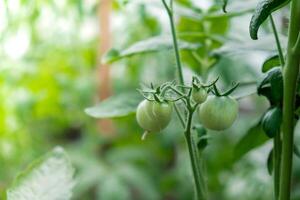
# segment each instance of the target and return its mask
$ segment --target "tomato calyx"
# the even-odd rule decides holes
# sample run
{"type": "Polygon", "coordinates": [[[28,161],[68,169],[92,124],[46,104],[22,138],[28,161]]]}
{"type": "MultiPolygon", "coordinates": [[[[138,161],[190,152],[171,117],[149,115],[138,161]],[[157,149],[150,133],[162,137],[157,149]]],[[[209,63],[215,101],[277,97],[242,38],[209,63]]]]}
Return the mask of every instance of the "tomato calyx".
{"type": "Polygon", "coordinates": [[[213,85],[213,89],[212,91],[214,95],[220,97],[225,96],[229,96],[232,92],[236,91],[235,90],[239,85],[239,83],[235,83],[237,84],[234,84],[234,86],[226,91],[227,92],[222,93],[221,94],[219,90],[216,85],[216,84],[213,85]]]}
{"type": "Polygon", "coordinates": [[[192,82],[192,87],[196,89],[205,88],[210,88],[214,85],[216,84],[219,79],[219,77],[218,77],[210,83],[206,84],[201,83],[201,82],[198,77],[194,76],[193,75],[192,82]]]}

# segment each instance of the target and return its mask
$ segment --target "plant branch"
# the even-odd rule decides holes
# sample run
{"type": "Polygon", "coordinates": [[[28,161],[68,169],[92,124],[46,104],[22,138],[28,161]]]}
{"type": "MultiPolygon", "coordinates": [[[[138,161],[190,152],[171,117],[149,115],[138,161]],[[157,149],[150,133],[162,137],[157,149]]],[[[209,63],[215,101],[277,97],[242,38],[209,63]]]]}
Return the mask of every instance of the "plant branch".
{"type": "Polygon", "coordinates": [[[293,48],[293,53],[296,53],[300,51],[300,33],[299,31],[298,36],[296,42],[293,48]]]}
{"type": "Polygon", "coordinates": [[[162,2],[168,14],[172,13],[171,9],[170,8],[167,4],[165,0],[162,0],[162,2]]]}
{"type": "Polygon", "coordinates": [[[281,44],[279,38],[278,33],[274,20],[272,15],[271,13],[270,18],[271,24],[275,39],[277,47],[277,48],[279,55],[280,61],[282,68],[285,64],[285,61],[283,53],[281,46],[281,44]]]}
{"type": "Polygon", "coordinates": [[[277,200],[279,195],[280,173],[280,166],[281,158],[280,160],[281,152],[281,143],[280,132],[278,132],[275,136],[273,140],[273,146],[274,144],[273,150],[274,148],[273,153],[274,177],[274,190],[275,200],[277,200]]]}
{"type": "Polygon", "coordinates": [[[180,84],[184,85],[183,71],[182,68],[180,55],[179,50],[177,37],[174,20],[173,9],[173,0],[171,0],[171,4],[170,2],[171,8],[168,6],[165,0],[162,0],[163,3],[165,8],[167,11],[170,23],[171,30],[173,43],[175,55],[177,68],[178,73],[179,81],[180,84]]]}
{"type": "Polygon", "coordinates": [[[174,108],[177,115],[183,128],[185,127],[185,124],[183,116],[182,116],[178,107],[176,103],[174,103],[174,108]]]}
{"type": "Polygon", "coordinates": [[[196,199],[199,200],[204,200],[208,199],[206,198],[204,182],[202,171],[199,166],[198,159],[199,156],[198,155],[197,149],[195,149],[195,146],[194,141],[191,134],[191,126],[192,122],[193,112],[192,110],[189,110],[188,117],[188,119],[185,131],[185,136],[188,148],[189,153],[191,160],[192,172],[193,170],[195,184],[196,190],[196,199]]]}
{"type": "Polygon", "coordinates": [[[298,37],[300,28],[300,0],[292,0],[291,7],[291,14],[289,27],[287,59],[284,69],[283,76],[284,87],[283,108],[282,142],[282,159],[280,173],[280,185],[279,200],[290,200],[291,181],[292,171],[293,156],[294,134],[294,122],[295,100],[297,84],[298,77],[299,71],[299,58],[300,52],[294,52],[293,49],[298,37]]]}
{"type": "MultiPolygon", "coordinates": [[[[192,120],[195,109],[192,108],[190,100],[191,90],[189,92],[189,96],[185,96],[185,101],[187,108],[188,112],[186,125],[184,134],[186,139],[187,144],[190,157],[193,174],[196,188],[196,195],[198,200],[206,200],[206,197],[203,188],[205,188],[204,182],[201,177],[203,173],[200,167],[199,168],[197,149],[193,148],[193,142],[194,142],[191,134],[191,130],[192,120]]],[[[178,46],[178,41],[175,27],[173,11],[173,0],[170,0],[170,8],[167,4],[165,0],[162,0],[162,1],[167,12],[169,18],[172,36],[173,43],[177,69],[179,82],[182,85],[184,85],[183,69],[182,68],[180,54],[178,46]]],[[[180,92],[175,89],[171,87],[171,89],[180,95],[184,92],[184,88],[181,88],[183,92],[180,92]]],[[[176,111],[176,106],[175,109],[176,111]]]]}

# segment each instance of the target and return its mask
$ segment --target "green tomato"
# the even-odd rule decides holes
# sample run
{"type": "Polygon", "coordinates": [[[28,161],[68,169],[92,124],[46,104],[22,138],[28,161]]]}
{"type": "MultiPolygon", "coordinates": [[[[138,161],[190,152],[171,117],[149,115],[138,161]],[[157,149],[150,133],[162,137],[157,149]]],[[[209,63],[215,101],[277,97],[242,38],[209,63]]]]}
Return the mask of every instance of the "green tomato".
{"type": "Polygon", "coordinates": [[[201,88],[198,89],[194,88],[193,87],[192,94],[192,99],[195,103],[199,103],[200,104],[206,101],[208,95],[206,90],[205,89],[201,87],[201,88]]]}
{"type": "Polygon", "coordinates": [[[138,123],[145,131],[152,132],[158,132],[165,128],[169,123],[171,121],[172,111],[172,105],[168,103],[160,103],[153,101],[143,100],[138,106],[136,114],[136,118],[138,123]]]}
{"type": "Polygon", "coordinates": [[[200,106],[198,112],[200,120],[203,126],[209,129],[218,131],[227,129],[228,128],[233,124],[237,117],[238,113],[238,103],[236,100],[229,96],[224,96],[220,97],[216,96],[209,96],[207,100],[200,106]]]}

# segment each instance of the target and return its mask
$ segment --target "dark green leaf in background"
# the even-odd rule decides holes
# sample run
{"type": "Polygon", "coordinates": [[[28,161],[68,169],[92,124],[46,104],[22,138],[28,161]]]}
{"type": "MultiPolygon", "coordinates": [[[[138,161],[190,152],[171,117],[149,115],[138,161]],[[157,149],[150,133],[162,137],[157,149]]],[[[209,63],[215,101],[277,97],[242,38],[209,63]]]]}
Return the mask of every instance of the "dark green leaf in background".
{"type": "Polygon", "coordinates": [[[267,167],[269,175],[272,175],[273,169],[273,149],[272,149],[269,154],[267,160],[267,167]]]}
{"type": "Polygon", "coordinates": [[[264,73],[268,71],[273,68],[281,65],[279,55],[274,55],[270,57],[265,60],[262,66],[262,72],[264,73]]]}
{"type": "Polygon", "coordinates": [[[257,6],[255,11],[250,22],[249,31],[250,31],[250,35],[252,39],[256,40],[258,39],[257,32],[258,34],[258,30],[262,23],[268,18],[271,13],[279,9],[284,6],[291,1],[289,0],[261,0],[257,6]]]}
{"type": "Polygon", "coordinates": [[[207,147],[208,143],[208,138],[207,131],[202,125],[198,124],[194,126],[194,130],[196,131],[198,137],[196,138],[198,138],[197,143],[198,150],[201,152],[202,151],[207,147]]]}
{"type": "Polygon", "coordinates": [[[300,158],[300,150],[297,145],[294,145],[294,149],[293,150],[295,155],[299,158],[300,158]]]}
{"type": "Polygon", "coordinates": [[[267,97],[271,104],[272,105],[279,105],[282,103],[283,93],[283,82],[282,71],[280,67],[275,67],[268,72],[258,86],[257,91],[258,95],[262,95],[266,97],[267,97]]]}
{"type": "Polygon", "coordinates": [[[268,137],[272,138],[278,133],[279,133],[282,120],[282,112],[281,108],[275,107],[276,108],[272,108],[266,112],[262,120],[262,123],[263,129],[268,137]]]}

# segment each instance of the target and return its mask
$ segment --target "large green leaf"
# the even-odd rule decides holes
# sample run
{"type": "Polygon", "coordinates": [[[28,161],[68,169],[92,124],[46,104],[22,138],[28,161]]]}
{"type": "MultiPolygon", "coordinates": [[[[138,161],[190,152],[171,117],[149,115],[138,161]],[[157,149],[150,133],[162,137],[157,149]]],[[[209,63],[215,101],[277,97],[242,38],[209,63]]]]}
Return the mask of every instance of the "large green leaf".
{"type": "MultiPolygon", "coordinates": [[[[155,52],[174,49],[173,48],[173,44],[172,37],[171,35],[160,35],[162,36],[158,36],[139,41],[135,43],[129,47],[123,50],[112,49],[105,54],[102,59],[102,62],[106,63],[110,63],[124,58],[139,54],[146,53],[155,52]]],[[[190,43],[185,41],[179,40],[178,43],[179,49],[184,50],[196,50],[202,45],[198,44],[190,43]]]]}
{"type": "Polygon", "coordinates": [[[223,2],[223,11],[220,10],[218,5],[217,8],[219,9],[212,8],[209,10],[205,12],[200,11],[182,6],[176,6],[176,14],[182,17],[190,19],[194,21],[205,21],[214,20],[227,19],[237,17],[251,13],[254,11],[255,6],[252,6],[252,1],[243,2],[238,5],[235,3],[232,7],[232,9],[228,12],[224,13],[224,9],[226,9],[228,0],[222,0],[223,2]]]}
{"type": "Polygon", "coordinates": [[[101,102],[97,105],[96,106],[85,109],[85,112],[89,115],[96,118],[112,118],[123,117],[132,114],[136,112],[136,109],[139,103],[142,99],[142,96],[136,92],[136,93],[130,92],[132,93],[125,93],[114,96],[111,97],[101,102]]]}
{"type": "Polygon", "coordinates": [[[239,160],[239,159],[250,151],[256,148],[265,143],[268,139],[263,130],[260,122],[248,130],[246,134],[242,137],[235,147],[234,156],[235,160],[239,160]]]}
{"type": "MultiPolygon", "coordinates": [[[[235,40],[229,41],[226,43],[220,48],[213,51],[213,55],[214,54],[218,56],[231,56],[247,54],[247,55],[251,52],[260,52],[273,53],[277,52],[277,49],[276,44],[274,41],[274,36],[272,35],[268,35],[262,40],[251,41],[247,40],[235,40]]],[[[287,42],[287,37],[281,35],[280,38],[282,44],[286,44],[287,42]]]]}
{"type": "Polygon", "coordinates": [[[268,18],[271,13],[286,5],[286,4],[290,2],[290,0],[261,0],[257,6],[255,11],[250,22],[250,26],[249,29],[251,38],[255,40],[258,39],[257,34],[259,28],[264,21],[268,18]]]}
{"type": "Polygon", "coordinates": [[[33,163],[29,168],[20,175],[17,178],[13,184],[13,186],[7,190],[7,200],[67,200],[71,198],[72,194],[72,189],[74,185],[74,180],[73,178],[74,170],[66,154],[62,148],[58,147],[51,152],[46,155],[33,163]]]}

